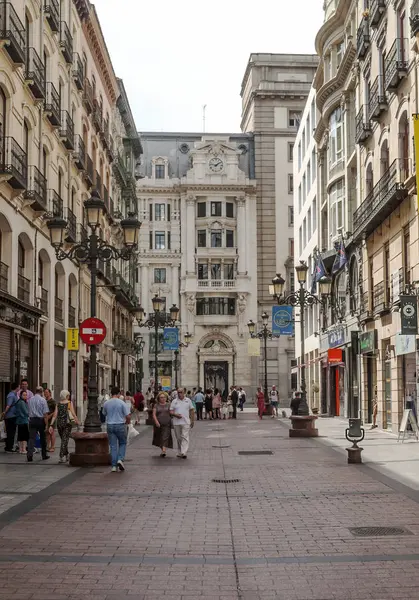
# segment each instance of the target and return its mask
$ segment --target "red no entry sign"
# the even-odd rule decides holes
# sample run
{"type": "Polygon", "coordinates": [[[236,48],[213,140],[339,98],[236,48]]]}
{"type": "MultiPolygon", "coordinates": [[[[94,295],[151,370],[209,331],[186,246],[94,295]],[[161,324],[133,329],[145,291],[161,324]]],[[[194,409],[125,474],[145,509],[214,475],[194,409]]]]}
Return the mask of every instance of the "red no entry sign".
{"type": "Polygon", "coordinates": [[[106,335],[106,327],[104,323],[99,318],[92,317],[83,321],[80,325],[80,337],[83,342],[87,345],[96,345],[101,343],[105,339],[106,335]]]}

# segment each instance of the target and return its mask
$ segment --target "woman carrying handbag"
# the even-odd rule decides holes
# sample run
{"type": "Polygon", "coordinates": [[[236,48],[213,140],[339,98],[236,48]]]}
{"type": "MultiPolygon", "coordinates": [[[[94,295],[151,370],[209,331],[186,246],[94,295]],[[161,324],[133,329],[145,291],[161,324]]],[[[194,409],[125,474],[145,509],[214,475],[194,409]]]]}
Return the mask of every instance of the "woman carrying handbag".
{"type": "Polygon", "coordinates": [[[60,394],[60,401],[58,402],[51,421],[51,428],[57,421],[57,427],[61,440],[59,464],[68,461],[68,444],[73,424],[79,425],[79,422],[70,398],[70,392],[67,390],[62,390],[60,394]]]}

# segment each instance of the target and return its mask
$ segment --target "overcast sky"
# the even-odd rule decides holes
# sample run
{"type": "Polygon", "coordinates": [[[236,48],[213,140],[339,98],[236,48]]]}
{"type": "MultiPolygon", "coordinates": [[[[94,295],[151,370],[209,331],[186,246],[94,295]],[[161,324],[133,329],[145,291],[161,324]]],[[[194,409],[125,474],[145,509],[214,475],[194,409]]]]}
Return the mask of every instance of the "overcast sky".
{"type": "Polygon", "coordinates": [[[206,113],[206,132],[240,132],[241,101],[240,96],[241,81],[251,52],[286,53],[314,53],[314,37],[323,20],[322,0],[164,0],[144,2],[139,0],[94,0],[116,74],[123,79],[137,126],[139,131],[202,131],[203,105],[207,104],[206,113]]]}

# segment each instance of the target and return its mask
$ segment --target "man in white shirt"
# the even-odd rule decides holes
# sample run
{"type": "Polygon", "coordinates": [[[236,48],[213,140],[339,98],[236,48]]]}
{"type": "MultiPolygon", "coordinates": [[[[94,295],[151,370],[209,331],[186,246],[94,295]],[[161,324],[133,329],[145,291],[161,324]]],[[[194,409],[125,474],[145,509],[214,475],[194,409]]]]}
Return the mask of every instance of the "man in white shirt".
{"type": "Polygon", "coordinates": [[[279,395],[275,385],[273,385],[269,395],[270,395],[270,401],[272,408],[272,418],[276,418],[275,417],[279,418],[279,395]]]}
{"type": "Polygon", "coordinates": [[[191,399],[186,397],[183,388],[179,388],[177,392],[177,398],[171,401],[170,412],[173,418],[174,430],[178,446],[178,452],[177,457],[186,459],[189,446],[189,438],[190,430],[194,425],[194,408],[191,399]]]}

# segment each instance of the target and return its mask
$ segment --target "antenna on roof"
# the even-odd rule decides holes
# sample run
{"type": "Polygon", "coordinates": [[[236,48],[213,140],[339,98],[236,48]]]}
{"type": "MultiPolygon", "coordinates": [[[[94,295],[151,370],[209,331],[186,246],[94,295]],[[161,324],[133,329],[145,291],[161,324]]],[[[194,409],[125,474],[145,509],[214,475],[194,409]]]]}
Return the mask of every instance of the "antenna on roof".
{"type": "Polygon", "coordinates": [[[207,104],[203,105],[203,133],[205,133],[205,129],[206,115],[206,109],[207,105],[205,105],[207,104]]]}

